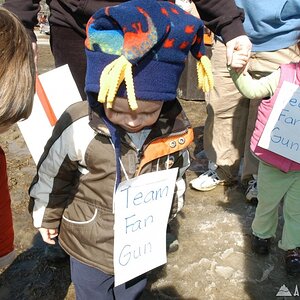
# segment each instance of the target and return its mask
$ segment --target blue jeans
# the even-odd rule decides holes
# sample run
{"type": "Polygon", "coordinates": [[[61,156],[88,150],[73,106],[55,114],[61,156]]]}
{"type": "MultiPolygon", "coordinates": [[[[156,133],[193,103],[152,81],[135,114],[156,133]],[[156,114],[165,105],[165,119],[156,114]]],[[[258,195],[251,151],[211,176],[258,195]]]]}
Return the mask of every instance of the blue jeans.
{"type": "Polygon", "coordinates": [[[70,257],[71,274],[71,278],[75,288],[76,296],[76,300],[122,300],[132,300],[137,299],[141,296],[146,285],[147,281],[146,275],[142,275],[133,279],[130,281],[116,287],[114,287],[114,276],[106,274],[98,269],[94,268],[80,262],[74,258],[70,257]]]}

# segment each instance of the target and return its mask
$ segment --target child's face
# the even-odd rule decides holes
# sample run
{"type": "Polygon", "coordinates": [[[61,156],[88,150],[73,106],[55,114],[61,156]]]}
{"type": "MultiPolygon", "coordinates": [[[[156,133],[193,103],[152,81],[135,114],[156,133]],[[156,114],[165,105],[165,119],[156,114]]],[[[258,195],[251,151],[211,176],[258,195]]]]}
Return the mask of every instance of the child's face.
{"type": "Polygon", "coordinates": [[[126,131],[133,133],[141,131],[145,127],[149,127],[153,125],[157,120],[160,114],[163,105],[163,101],[147,101],[137,100],[138,107],[134,112],[130,109],[127,99],[116,97],[113,103],[113,108],[106,108],[106,105],[104,103],[104,110],[107,117],[112,123],[121,127],[126,131]]]}

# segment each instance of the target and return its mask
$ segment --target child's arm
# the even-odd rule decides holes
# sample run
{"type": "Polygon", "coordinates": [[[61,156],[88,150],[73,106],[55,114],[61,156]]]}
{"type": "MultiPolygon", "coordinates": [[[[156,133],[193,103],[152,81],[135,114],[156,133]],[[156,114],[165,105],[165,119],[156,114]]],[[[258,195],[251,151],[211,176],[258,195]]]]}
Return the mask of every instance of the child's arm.
{"type": "MultiPolygon", "coordinates": [[[[49,230],[54,230],[59,228],[62,216],[68,200],[74,188],[74,184],[73,181],[77,166],[77,162],[68,160],[68,154],[67,149],[71,142],[67,141],[62,138],[58,138],[56,144],[52,145],[48,142],[46,146],[44,154],[46,154],[40,164],[38,165],[37,174],[30,187],[30,194],[29,211],[32,215],[34,228],[49,230]],[[58,150],[57,146],[58,142],[61,146],[58,150]]],[[[42,238],[47,242],[44,238],[46,235],[42,238]]]]}
{"type": "MultiPolygon", "coordinates": [[[[78,163],[83,160],[84,150],[85,149],[82,142],[85,134],[87,145],[94,134],[93,130],[88,131],[89,127],[87,111],[88,107],[85,103],[79,102],[71,106],[65,111],[57,122],[53,130],[52,135],[45,146],[43,155],[41,157],[37,167],[37,173],[29,189],[30,198],[29,207],[29,211],[32,215],[34,227],[39,229],[43,228],[47,231],[54,230],[59,228],[64,210],[70,198],[76,191],[77,178],[81,174],[78,170],[78,163]],[[77,120],[78,114],[85,116],[77,120]],[[79,149],[78,145],[84,147],[79,149]],[[86,134],[86,131],[91,134],[86,134]]],[[[47,240],[46,234],[45,239],[47,240]]]]}
{"type": "MultiPolygon", "coordinates": [[[[227,67],[234,83],[242,95],[249,99],[261,99],[265,98],[270,97],[274,94],[276,88],[279,82],[280,76],[280,68],[269,75],[258,80],[252,78],[249,73],[237,72],[229,67],[227,67]]],[[[235,51],[233,57],[233,61],[238,64],[244,61],[244,57],[239,51],[235,51]]]]}

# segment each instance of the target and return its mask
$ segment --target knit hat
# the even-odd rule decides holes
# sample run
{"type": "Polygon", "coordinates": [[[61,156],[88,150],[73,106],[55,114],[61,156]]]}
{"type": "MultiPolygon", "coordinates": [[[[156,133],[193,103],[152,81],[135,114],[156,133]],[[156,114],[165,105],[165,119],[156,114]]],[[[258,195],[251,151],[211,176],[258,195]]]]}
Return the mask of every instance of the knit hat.
{"type": "Polygon", "coordinates": [[[87,25],[87,37],[85,42],[87,59],[86,90],[90,105],[95,106],[93,93],[98,93],[98,102],[106,103],[107,107],[112,107],[112,103],[116,96],[127,98],[132,111],[137,108],[136,99],[145,100],[155,100],[170,101],[176,99],[176,92],[179,80],[184,67],[189,50],[197,60],[197,67],[199,87],[206,91],[213,87],[213,82],[209,59],[204,55],[205,49],[203,38],[204,26],[202,21],[186,12],[173,3],[167,1],[147,0],[131,0],[118,5],[104,8],[96,12],[90,19],[87,25]]]}

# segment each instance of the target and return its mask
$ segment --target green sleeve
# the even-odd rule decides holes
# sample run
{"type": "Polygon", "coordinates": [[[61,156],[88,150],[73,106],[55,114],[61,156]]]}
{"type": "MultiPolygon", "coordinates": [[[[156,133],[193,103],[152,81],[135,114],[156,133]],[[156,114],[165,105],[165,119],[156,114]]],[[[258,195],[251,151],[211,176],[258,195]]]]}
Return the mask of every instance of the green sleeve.
{"type": "Polygon", "coordinates": [[[269,75],[256,80],[251,77],[249,73],[244,74],[242,73],[238,73],[234,70],[228,67],[229,72],[235,85],[242,95],[249,99],[260,99],[270,97],[273,95],[279,82],[280,76],[280,68],[275,71],[269,75]]]}

